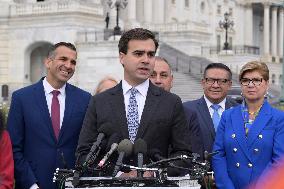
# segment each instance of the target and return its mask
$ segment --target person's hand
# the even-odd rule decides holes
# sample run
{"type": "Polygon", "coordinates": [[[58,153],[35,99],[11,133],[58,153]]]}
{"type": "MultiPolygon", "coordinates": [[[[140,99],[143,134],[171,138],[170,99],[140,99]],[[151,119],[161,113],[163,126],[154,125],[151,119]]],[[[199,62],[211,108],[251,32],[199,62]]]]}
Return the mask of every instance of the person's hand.
{"type": "MultiPolygon", "coordinates": [[[[127,173],[123,173],[118,177],[127,178],[133,178],[137,177],[137,171],[135,170],[133,170],[127,173]]],[[[146,171],[143,173],[143,177],[154,177],[154,172],[150,171],[146,171]]]]}

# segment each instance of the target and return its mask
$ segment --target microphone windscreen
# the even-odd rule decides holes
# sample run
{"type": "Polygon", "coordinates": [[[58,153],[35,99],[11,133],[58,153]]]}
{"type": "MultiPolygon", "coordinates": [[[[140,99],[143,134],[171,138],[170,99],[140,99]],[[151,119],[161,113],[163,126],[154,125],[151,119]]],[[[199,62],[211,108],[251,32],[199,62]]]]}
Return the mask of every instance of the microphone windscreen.
{"type": "Polygon", "coordinates": [[[149,154],[149,156],[152,160],[157,161],[164,159],[166,158],[161,155],[162,154],[160,150],[156,149],[151,149],[148,154],[149,154]]]}
{"type": "Polygon", "coordinates": [[[134,154],[137,155],[139,153],[143,153],[141,154],[146,155],[147,151],[147,145],[145,141],[142,139],[140,138],[136,140],[133,147],[134,149],[134,154]]]}
{"type": "Polygon", "coordinates": [[[108,136],[112,135],[115,131],[115,127],[113,127],[113,125],[108,122],[104,123],[98,128],[98,133],[103,133],[107,136],[108,136]]]}
{"type": "Polygon", "coordinates": [[[127,156],[131,155],[133,150],[133,146],[132,142],[128,139],[125,139],[123,140],[119,143],[117,151],[120,153],[120,152],[124,152],[125,154],[125,156],[127,156]]]}
{"type": "Polygon", "coordinates": [[[112,144],[117,143],[118,144],[120,142],[121,138],[119,134],[115,133],[111,135],[108,141],[106,150],[109,151],[112,145],[112,144]]]}

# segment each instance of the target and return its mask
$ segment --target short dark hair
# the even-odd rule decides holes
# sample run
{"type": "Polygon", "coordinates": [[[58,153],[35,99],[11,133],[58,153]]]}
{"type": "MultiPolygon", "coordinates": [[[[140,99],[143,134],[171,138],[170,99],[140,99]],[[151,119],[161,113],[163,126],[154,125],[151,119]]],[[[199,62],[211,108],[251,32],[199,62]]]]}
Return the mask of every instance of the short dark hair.
{"type": "Polygon", "coordinates": [[[149,30],[141,28],[135,28],[130,30],[129,30],[122,34],[121,38],[120,38],[118,46],[119,50],[119,52],[126,54],[128,49],[128,44],[130,40],[144,40],[151,39],[154,41],[156,49],[155,49],[156,51],[159,45],[157,39],[155,38],[155,34],[149,30]]]}
{"type": "Polygon", "coordinates": [[[56,54],[55,55],[55,51],[58,47],[63,46],[64,46],[76,52],[77,52],[76,49],[76,48],[72,43],[66,42],[60,42],[58,43],[57,43],[51,46],[49,49],[47,57],[50,58],[54,58],[56,54]]]}
{"type": "Polygon", "coordinates": [[[232,80],[232,73],[229,67],[222,63],[209,63],[211,64],[207,65],[204,71],[203,79],[204,77],[205,79],[207,70],[216,68],[217,69],[222,69],[228,72],[229,78],[229,80],[232,80]]]}

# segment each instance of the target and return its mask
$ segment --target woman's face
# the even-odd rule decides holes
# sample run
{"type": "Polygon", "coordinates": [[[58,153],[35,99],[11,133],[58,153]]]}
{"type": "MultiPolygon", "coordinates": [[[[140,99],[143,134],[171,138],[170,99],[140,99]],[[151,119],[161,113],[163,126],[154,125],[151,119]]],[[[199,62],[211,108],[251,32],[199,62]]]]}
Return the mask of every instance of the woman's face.
{"type": "Polygon", "coordinates": [[[262,101],[268,89],[268,87],[269,81],[265,81],[262,76],[258,71],[253,71],[251,72],[246,72],[243,76],[241,80],[241,87],[243,95],[246,99],[246,100],[250,102],[257,101],[262,101]]]}

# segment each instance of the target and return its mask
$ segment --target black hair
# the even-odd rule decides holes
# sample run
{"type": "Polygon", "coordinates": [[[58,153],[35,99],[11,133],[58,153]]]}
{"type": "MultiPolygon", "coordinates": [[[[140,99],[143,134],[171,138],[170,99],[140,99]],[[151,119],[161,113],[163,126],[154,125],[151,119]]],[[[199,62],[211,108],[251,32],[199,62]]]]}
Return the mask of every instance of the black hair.
{"type": "Polygon", "coordinates": [[[207,65],[204,71],[204,75],[203,76],[205,79],[207,70],[216,68],[217,69],[222,69],[228,72],[229,78],[230,81],[232,78],[232,73],[229,67],[222,63],[209,63],[211,64],[207,65]]]}

